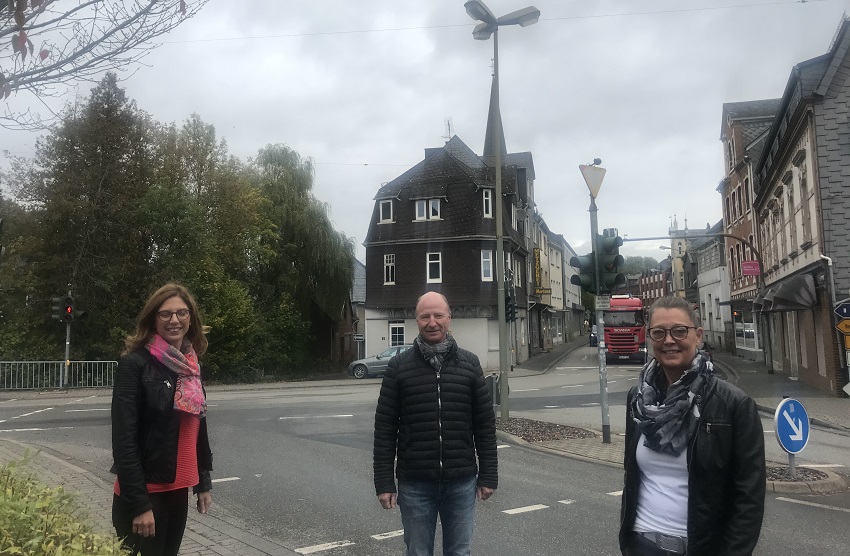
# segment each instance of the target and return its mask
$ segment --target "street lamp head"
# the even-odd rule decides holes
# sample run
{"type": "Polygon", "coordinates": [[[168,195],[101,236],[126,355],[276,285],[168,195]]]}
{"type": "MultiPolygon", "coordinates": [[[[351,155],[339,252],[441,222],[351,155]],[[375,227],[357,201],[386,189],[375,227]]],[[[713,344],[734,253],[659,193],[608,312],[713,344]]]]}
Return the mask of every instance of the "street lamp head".
{"type": "Polygon", "coordinates": [[[498,27],[494,24],[482,22],[475,27],[473,31],[473,35],[474,39],[479,40],[488,40],[495,30],[498,27]]]}
{"type": "Polygon", "coordinates": [[[540,16],[540,12],[535,6],[530,6],[525,8],[515,11],[498,18],[497,22],[499,26],[510,25],[516,24],[524,28],[538,22],[540,16]]]}
{"type": "Polygon", "coordinates": [[[469,0],[464,4],[467,14],[473,19],[494,25],[497,23],[497,19],[490,9],[480,0],[469,0]]]}
{"type": "Polygon", "coordinates": [[[598,166],[602,164],[602,162],[600,158],[594,158],[592,165],[594,166],[598,166]]]}

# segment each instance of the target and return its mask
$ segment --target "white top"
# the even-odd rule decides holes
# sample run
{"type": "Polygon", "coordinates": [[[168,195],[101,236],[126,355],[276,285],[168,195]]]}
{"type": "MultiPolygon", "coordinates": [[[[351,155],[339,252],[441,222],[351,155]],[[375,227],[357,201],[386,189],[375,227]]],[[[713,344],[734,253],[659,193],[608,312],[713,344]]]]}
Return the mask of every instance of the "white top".
{"type": "Polygon", "coordinates": [[[636,451],[636,460],[639,468],[640,478],[638,493],[636,518],[633,530],[637,532],[656,532],[683,537],[687,537],[688,480],[687,459],[687,449],[678,456],[659,453],[644,446],[645,436],[641,434],[636,451]]]}

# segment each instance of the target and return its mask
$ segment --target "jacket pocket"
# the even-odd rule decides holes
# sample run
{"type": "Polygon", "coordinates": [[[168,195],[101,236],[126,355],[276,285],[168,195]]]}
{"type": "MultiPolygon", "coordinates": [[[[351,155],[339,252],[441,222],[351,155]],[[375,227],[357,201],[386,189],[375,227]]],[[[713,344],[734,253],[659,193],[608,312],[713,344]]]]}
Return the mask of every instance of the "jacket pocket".
{"type": "Polygon", "coordinates": [[[145,407],[153,412],[160,413],[170,412],[173,408],[174,398],[174,386],[170,379],[155,377],[142,377],[142,384],[145,395],[145,407]]]}
{"type": "Polygon", "coordinates": [[[698,447],[700,459],[707,467],[722,471],[728,468],[732,453],[733,443],[733,428],[731,422],[716,420],[714,421],[706,421],[700,424],[698,447]]]}

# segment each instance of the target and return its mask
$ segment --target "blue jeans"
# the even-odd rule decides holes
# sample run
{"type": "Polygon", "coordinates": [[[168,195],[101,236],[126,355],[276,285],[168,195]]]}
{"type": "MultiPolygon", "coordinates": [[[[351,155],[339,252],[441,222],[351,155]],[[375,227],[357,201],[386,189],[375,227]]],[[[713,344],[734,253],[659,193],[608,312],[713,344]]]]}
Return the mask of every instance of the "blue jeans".
{"type": "Polygon", "coordinates": [[[470,556],[473,531],[474,512],[478,478],[474,476],[467,479],[443,482],[417,481],[399,481],[398,486],[397,502],[401,512],[407,556],[432,556],[434,551],[436,523],[439,514],[442,530],[444,556],[470,556]]]}

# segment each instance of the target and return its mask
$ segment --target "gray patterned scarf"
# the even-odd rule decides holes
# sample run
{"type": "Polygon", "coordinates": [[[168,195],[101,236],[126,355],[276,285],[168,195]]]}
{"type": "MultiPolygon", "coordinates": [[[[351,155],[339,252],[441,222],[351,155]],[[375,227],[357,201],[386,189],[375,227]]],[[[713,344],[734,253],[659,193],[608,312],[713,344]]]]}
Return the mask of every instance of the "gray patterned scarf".
{"type": "Polygon", "coordinates": [[[447,335],[444,340],[436,344],[430,344],[419,335],[414,340],[425,360],[428,361],[435,370],[441,369],[442,362],[446,354],[456,343],[454,339],[451,335],[447,335]]]}
{"type": "Polygon", "coordinates": [[[695,403],[695,399],[713,372],[713,366],[702,353],[698,352],[689,369],[675,382],[668,387],[663,399],[658,387],[659,381],[665,381],[662,368],[653,358],[641,372],[638,391],[631,403],[630,412],[639,432],[644,434],[646,438],[644,446],[657,452],[677,456],[686,449],[690,438],[696,429],[700,416],[698,407],[695,403]]]}

